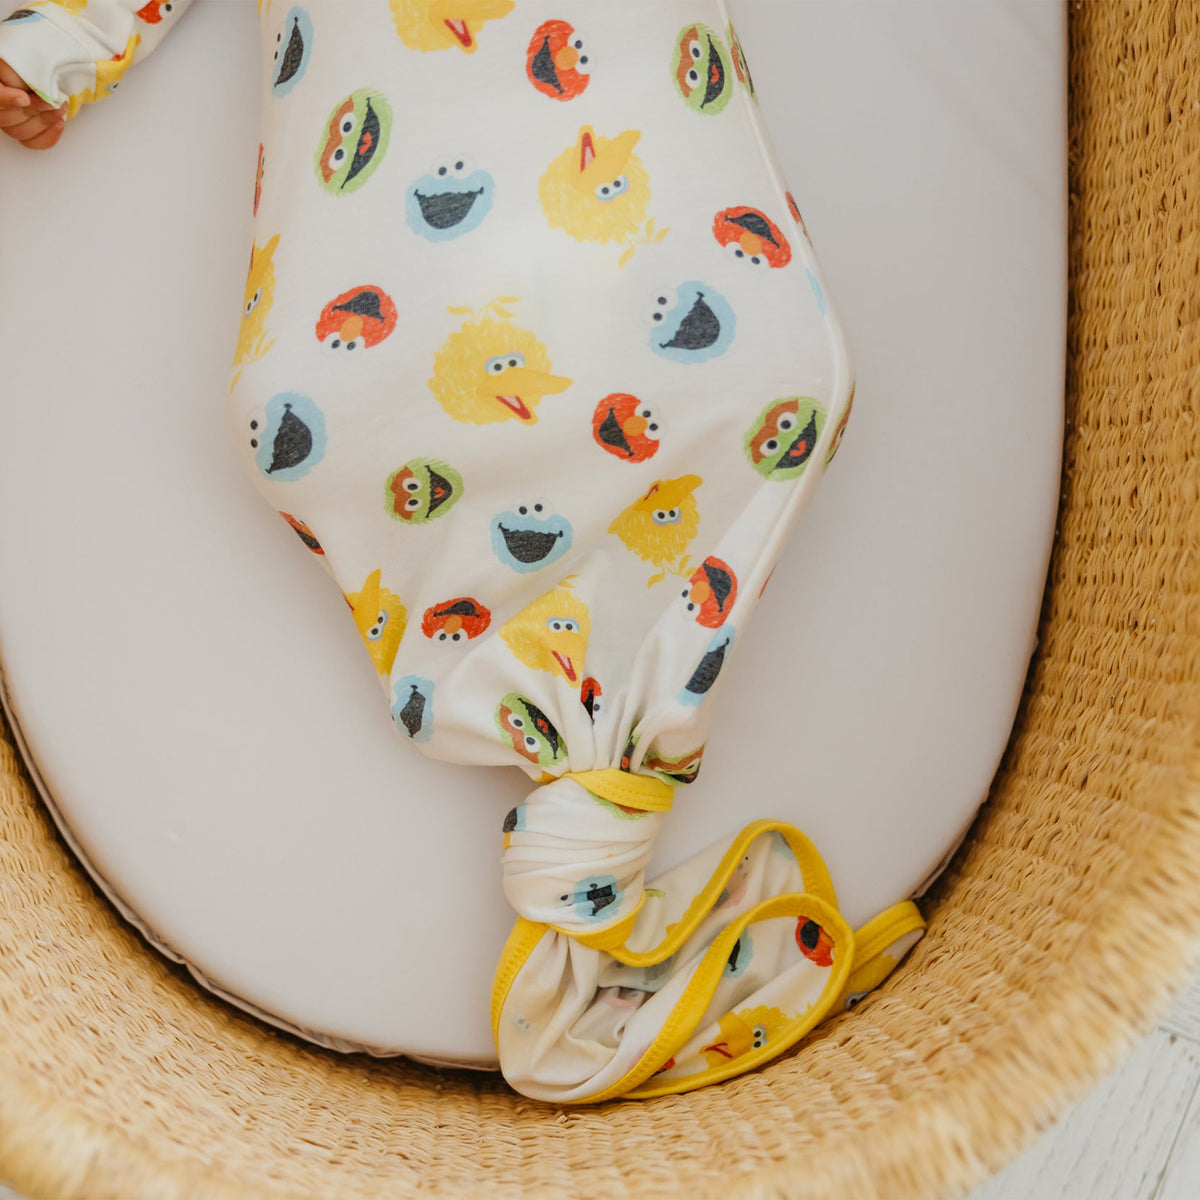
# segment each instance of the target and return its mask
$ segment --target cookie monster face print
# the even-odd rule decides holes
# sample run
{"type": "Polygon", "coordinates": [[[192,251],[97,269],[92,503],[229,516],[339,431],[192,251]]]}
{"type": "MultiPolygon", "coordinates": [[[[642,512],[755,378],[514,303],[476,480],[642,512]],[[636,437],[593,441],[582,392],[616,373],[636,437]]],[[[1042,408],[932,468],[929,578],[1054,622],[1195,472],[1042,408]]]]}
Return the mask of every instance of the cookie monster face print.
{"type": "Polygon", "coordinates": [[[409,227],[416,233],[432,242],[449,241],[479,227],[492,206],[494,189],[493,179],[486,171],[475,169],[463,158],[451,158],[435,165],[431,171],[417,179],[410,187],[406,195],[406,217],[409,227]]]}
{"type": "Polygon", "coordinates": [[[291,392],[273,396],[265,407],[263,420],[250,420],[250,444],[255,453],[255,462],[262,476],[273,481],[288,482],[304,477],[323,459],[326,445],[324,416],[313,401],[307,397],[291,392]]]}
{"type": "Polygon", "coordinates": [[[732,626],[725,626],[715,637],[686,684],[680,698],[681,704],[694,706],[699,704],[709,693],[724,666],[734,639],[734,630],[732,626]]]}
{"type": "Polygon", "coordinates": [[[311,56],[313,36],[312,22],[304,9],[295,6],[287,14],[281,30],[276,36],[276,47],[273,60],[275,70],[271,91],[277,96],[286,96],[303,77],[311,56]]]}
{"type": "Polygon", "coordinates": [[[727,106],[732,90],[732,67],[729,56],[718,34],[706,24],[697,24],[684,28],[679,34],[671,67],[672,76],[677,92],[694,111],[705,114],[718,114],[727,106]]]}
{"type": "Polygon", "coordinates": [[[530,573],[556,562],[570,549],[573,535],[571,525],[564,517],[554,514],[543,501],[532,501],[498,515],[491,523],[492,548],[500,561],[519,573],[530,573]]]}
{"type": "Polygon", "coordinates": [[[44,15],[32,9],[24,8],[20,8],[15,10],[3,19],[0,23],[8,23],[31,22],[45,20],[44,15]]]}
{"type": "Polygon", "coordinates": [[[699,281],[687,281],[671,291],[665,291],[655,298],[652,309],[650,343],[656,354],[680,363],[700,363],[723,354],[733,342],[735,323],[733,310],[723,296],[714,289],[699,281]]]}
{"type": "Polygon", "coordinates": [[[825,413],[815,400],[806,396],[779,400],[767,406],[747,433],[744,442],[746,456],[756,471],[769,481],[784,481],[795,479],[804,472],[824,425],[825,413]]]}
{"type": "Polygon", "coordinates": [[[433,706],[434,682],[419,676],[407,675],[396,680],[393,685],[391,715],[398,729],[414,742],[422,743],[429,741],[433,734],[433,706]]]}
{"type": "Polygon", "coordinates": [[[367,182],[383,160],[387,148],[392,122],[392,109],[385,95],[372,88],[359,88],[335,107],[327,123],[326,131],[313,159],[319,184],[331,195],[340,196],[356,191],[367,182]]]}

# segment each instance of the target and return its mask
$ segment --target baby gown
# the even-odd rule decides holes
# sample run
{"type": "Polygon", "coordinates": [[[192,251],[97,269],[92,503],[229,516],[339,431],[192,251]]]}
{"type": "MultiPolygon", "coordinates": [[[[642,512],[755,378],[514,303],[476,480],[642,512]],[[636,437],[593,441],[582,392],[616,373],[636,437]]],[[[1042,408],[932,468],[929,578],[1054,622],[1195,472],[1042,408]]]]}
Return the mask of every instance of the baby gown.
{"type": "MultiPolygon", "coordinates": [[[[439,760],[521,767],[537,785],[503,823],[504,890],[519,916],[495,974],[491,1013],[502,1072],[516,1090],[556,1104],[659,1095],[719,1081],[769,1061],[881,981],[922,934],[925,922],[908,901],[851,931],[817,851],[798,829],[770,818],[771,796],[730,796],[731,826],[758,816],[739,833],[647,883],[643,872],[673,796],[700,772],[714,694],[788,534],[835,455],[855,391],[846,347],[803,222],[765,131],[750,70],[723,0],[347,0],[293,4],[262,5],[262,125],[253,200],[254,234],[226,413],[234,446],[260,490],[340,587],[387,698],[397,733],[439,760]]],[[[0,27],[0,55],[51,102],[97,100],[176,23],[188,0],[62,0],[23,8],[0,27]]],[[[803,786],[803,751],[796,746],[793,777],[803,786]]]]}

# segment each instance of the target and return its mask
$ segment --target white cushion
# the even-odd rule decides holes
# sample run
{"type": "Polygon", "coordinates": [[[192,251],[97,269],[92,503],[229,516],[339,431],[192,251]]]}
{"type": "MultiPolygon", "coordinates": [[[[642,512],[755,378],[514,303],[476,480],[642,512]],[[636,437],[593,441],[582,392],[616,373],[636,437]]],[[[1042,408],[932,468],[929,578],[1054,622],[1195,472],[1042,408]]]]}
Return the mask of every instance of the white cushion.
{"type": "MultiPolygon", "coordinates": [[[[499,888],[500,821],[530,788],[523,773],[454,767],[425,759],[397,734],[342,597],[293,534],[252,489],[227,445],[222,413],[250,241],[259,91],[256,6],[199,4],[113,99],[84,110],[52,151],[30,152],[0,138],[0,389],[0,647],[10,708],[61,822],[121,909],[213,987],[318,1041],[483,1065],[496,1061],[487,1017],[491,974],[512,919],[499,888]]],[[[1011,729],[1034,639],[1056,513],[1061,454],[1065,294],[1065,21],[1061,3],[829,3],[737,0],[731,5],[776,147],[846,324],[858,373],[854,415],[837,461],[800,526],[729,669],[700,781],[678,793],[651,875],[762,815],[796,822],[822,851],[852,925],[918,889],[958,840],[986,792],[1011,729]]]]}

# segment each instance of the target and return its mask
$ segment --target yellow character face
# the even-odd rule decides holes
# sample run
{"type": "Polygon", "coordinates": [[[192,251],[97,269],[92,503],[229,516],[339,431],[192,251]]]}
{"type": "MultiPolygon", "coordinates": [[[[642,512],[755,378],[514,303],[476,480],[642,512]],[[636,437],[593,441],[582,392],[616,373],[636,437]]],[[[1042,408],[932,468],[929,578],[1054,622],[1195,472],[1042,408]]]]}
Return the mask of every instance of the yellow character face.
{"type": "Polygon", "coordinates": [[[641,136],[639,131],[627,130],[612,139],[597,135],[591,126],[583,126],[575,143],[550,163],[539,182],[539,197],[549,224],[580,241],[625,242],[637,235],[646,221],[651,193],[648,174],[633,149],[641,136]]]}
{"type": "Polygon", "coordinates": [[[537,422],[537,408],[544,396],[560,393],[571,385],[571,379],[552,374],[548,352],[533,333],[505,320],[485,316],[468,321],[450,336],[435,356],[430,390],[446,412],[457,421],[481,425],[512,419],[529,426],[537,422]]]}
{"type": "Polygon", "coordinates": [[[502,18],[514,9],[514,0],[388,0],[395,27],[402,42],[411,49],[425,52],[457,48],[467,53],[474,53],[477,47],[476,36],[486,21],[502,18]]]}
{"type": "MultiPolygon", "coordinates": [[[[66,115],[68,119],[73,118],[84,103],[94,102],[105,98],[114,91],[117,85],[132,62],[134,53],[141,39],[138,33],[130,36],[123,51],[109,59],[95,61],[95,81],[93,87],[69,95],[66,115]]],[[[84,6],[80,4],[71,10],[79,12],[84,6]]]]}
{"type": "Polygon", "coordinates": [[[260,359],[272,343],[263,344],[265,322],[272,306],[275,289],[274,253],[278,245],[280,234],[274,234],[264,247],[252,246],[244,298],[243,314],[236,345],[233,363],[238,367],[260,359]]]}
{"type": "Polygon", "coordinates": [[[390,673],[407,624],[407,612],[398,595],[381,586],[381,569],[376,569],[366,580],[361,591],[349,594],[345,597],[352,610],[355,623],[380,676],[386,676],[390,673]]]}
{"type": "Polygon", "coordinates": [[[780,1032],[788,1020],[787,1015],[780,1009],[768,1006],[759,1006],[739,1012],[728,1012],[719,1020],[720,1036],[714,1042],[702,1048],[708,1068],[718,1067],[753,1050],[761,1048],[780,1032]]]}
{"type": "Polygon", "coordinates": [[[568,580],[538,598],[508,621],[500,630],[500,635],[515,656],[528,667],[557,675],[578,689],[584,674],[584,667],[590,631],[590,617],[587,607],[571,589],[568,580]]]}
{"type": "Polygon", "coordinates": [[[698,475],[686,475],[677,479],[656,481],[644,496],[619,515],[609,527],[608,531],[620,538],[627,548],[662,571],[683,573],[686,562],[684,556],[699,527],[699,512],[694,493],[703,481],[698,475]]]}

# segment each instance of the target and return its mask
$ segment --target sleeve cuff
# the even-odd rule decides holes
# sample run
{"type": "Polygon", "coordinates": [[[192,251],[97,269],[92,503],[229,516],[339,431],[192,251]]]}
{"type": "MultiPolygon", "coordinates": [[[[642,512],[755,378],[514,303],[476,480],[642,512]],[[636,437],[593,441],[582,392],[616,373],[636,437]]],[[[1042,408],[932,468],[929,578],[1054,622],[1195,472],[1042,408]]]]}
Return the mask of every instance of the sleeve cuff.
{"type": "Polygon", "coordinates": [[[93,87],[95,82],[95,53],[60,27],[56,22],[38,10],[17,10],[29,14],[0,22],[0,55],[26,82],[32,91],[52,105],[59,106],[68,100],[70,95],[93,87]]]}

